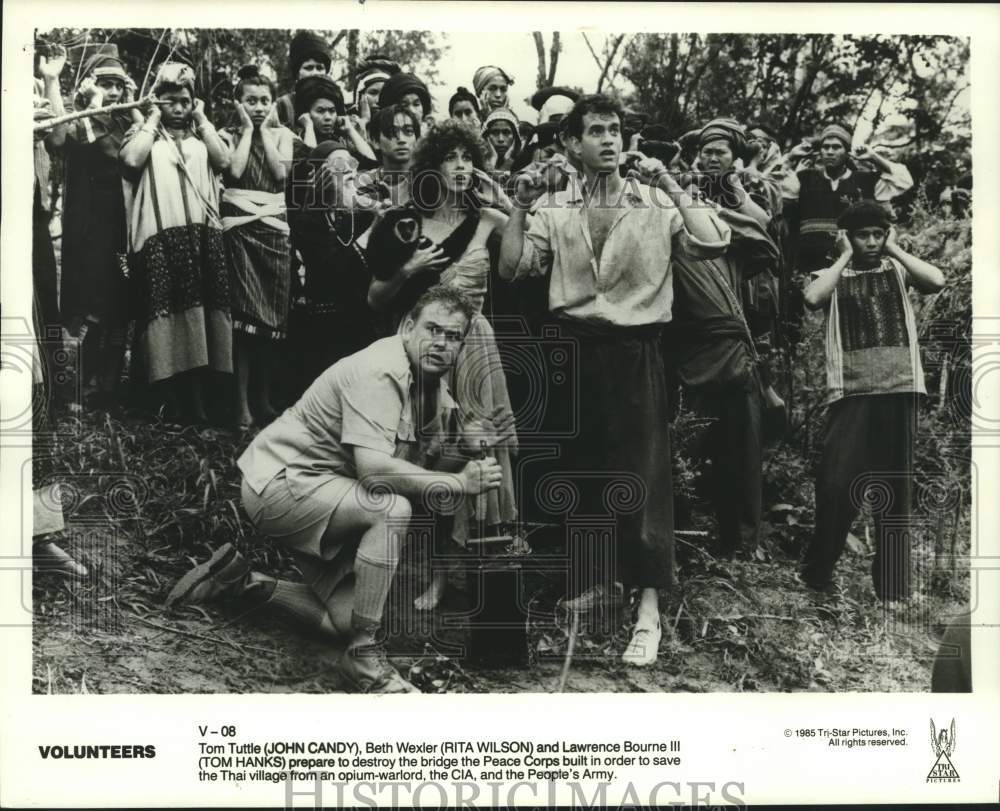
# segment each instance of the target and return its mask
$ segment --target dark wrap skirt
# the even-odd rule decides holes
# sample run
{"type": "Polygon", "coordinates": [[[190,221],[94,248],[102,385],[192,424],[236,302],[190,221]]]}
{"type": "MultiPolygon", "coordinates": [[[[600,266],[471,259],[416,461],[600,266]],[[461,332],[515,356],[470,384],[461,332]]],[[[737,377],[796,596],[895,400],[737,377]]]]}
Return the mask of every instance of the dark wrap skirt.
{"type": "Polygon", "coordinates": [[[672,477],[666,382],[661,349],[661,326],[615,327],[562,318],[556,321],[563,337],[576,343],[575,389],[570,397],[559,398],[562,408],[573,411],[563,418],[579,427],[574,436],[564,441],[558,465],[577,497],[570,518],[576,524],[581,516],[594,516],[595,525],[612,521],[613,537],[596,531],[598,545],[606,548],[571,551],[571,555],[585,554],[600,583],[619,580],[629,587],[669,588],[673,585],[674,553],[672,477]]]}

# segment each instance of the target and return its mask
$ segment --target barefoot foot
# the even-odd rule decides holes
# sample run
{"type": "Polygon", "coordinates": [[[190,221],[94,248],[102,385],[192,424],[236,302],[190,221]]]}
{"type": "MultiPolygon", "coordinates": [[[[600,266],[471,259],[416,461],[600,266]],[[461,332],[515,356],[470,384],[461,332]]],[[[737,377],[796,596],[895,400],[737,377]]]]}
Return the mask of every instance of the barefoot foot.
{"type": "Polygon", "coordinates": [[[447,573],[435,573],[429,586],[424,593],[417,597],[414,601],[414,607],[420,611],[433,610],[438,605],[445,591],[447,580],[447,573]]]}

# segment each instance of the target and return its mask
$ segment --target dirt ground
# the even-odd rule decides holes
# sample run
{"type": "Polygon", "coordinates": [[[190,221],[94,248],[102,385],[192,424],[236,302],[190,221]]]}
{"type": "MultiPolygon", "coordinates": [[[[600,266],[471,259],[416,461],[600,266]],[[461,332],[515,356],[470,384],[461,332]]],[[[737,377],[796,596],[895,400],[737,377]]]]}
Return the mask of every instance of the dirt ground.
{"type": "MultiPolygon", "coordinates": [[[[70,481],[74,496],[67,508],[67,530],[54,539],[90,570],[82,580],[36,569],[34,581],[34,690],[38,693],[303,693],[344,691],[337,669],[339,641],[306,633],[261,606],[222,601],[168,612],[162,602],[177,577],[224,542],[234,542],[258,569],[290,578],[297,576],[289,561],[254,534],[239,511],[233,463],[240,442],[225,432],[181,430],[140,420],[93,415],[73,421],[65,441],[56,436],[49,453],[36,455],[36,482],[70,481]],[[122,480],[143,491],[123,499],[122,480]]],[[[679,587],[661,600],[664,634],[657,664],[638,670],[617,660],[628,639],[628,610],[581,626],[564,689],[571,692],[856,691],[927,691],[941,624],[962,611],[961,597],[921,579],[911,601],[880,606],[867,575],[871,551],[863,540],[854,543],[840,565],[841,596],[816,598],[796,580],[797,557],[767,543],[732,562],[716,560],[701,548],[712,523],[696,515],[693,527],[678,537],[679,587]]],[[[425,692],[557,692],[569,637],[568,621],[555,607],[565,585],[546,571],[523,570],[520,589],[527,613],[523,637],[518,643],[486,638],[486,649],[517,651],[523,661],[496,664],[470,656],[470,607],[476,604],[477,573],[455,573],[442,605],[434,613],[416,613],[405,608],[427,581],[420,550],[408,550],[393,588],[386,619],[394,662],[425,692]]],[[[927,538],[915,540],[926,553],[927,538]]]]}

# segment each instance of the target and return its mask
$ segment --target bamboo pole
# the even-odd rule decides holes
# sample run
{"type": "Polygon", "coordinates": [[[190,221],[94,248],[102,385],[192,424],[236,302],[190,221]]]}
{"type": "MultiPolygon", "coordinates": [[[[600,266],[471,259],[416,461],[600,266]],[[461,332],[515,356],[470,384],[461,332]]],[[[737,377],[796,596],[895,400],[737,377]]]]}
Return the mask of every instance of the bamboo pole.
{"type": "Polygon", "coordinates": [[[86,57],[86,52],[89,42],[90,29],[88,28],[85,32],[84,44],[83,43],[74,81],[74,87],[78,86],[79,84],[82,67],[86,57]]]}
{"type": "Polygon", "coordinates": [[[119,103],[98,108],[91,108],[81,111],[77,111],[60,116],[42,120],[34,123],[33,132],[52,128],[71,121],[91,116],[138,108],[144,104],[146,99],[136,101],[119,103]]]}
{"type": "Polygon", "coordinates": [[[146,70],[140,90],[139,96],[141,96],[145,93],[145,89],[148,81],[153,64],[154,64],[164,37],[170,29],[165,28],[161,34],[146,70]]]}

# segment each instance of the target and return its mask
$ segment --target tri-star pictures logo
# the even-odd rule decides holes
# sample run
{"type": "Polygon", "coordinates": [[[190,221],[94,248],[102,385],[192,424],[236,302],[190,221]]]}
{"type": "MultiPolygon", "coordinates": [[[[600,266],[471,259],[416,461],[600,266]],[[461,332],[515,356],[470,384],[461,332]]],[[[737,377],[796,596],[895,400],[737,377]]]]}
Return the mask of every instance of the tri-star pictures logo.
{"type": "Polygon", "coordinates": [[[929,783],[960,782],[960,777],[951,760],[955,747],[955,720],[952,719],[950,728],[943,728],[938,732],[932,718],[930,722],[931,746],[936,758],[935,762],[925,781],[929,783]]]}

